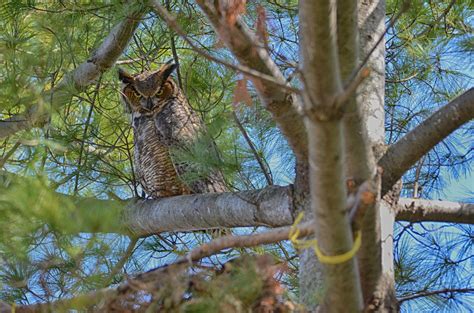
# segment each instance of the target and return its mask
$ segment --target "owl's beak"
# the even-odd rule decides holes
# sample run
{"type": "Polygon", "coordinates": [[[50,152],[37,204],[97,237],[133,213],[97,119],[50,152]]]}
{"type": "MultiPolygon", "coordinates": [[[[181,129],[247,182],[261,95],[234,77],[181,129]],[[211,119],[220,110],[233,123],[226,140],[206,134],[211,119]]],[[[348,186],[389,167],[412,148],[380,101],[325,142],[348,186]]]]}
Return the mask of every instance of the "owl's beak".
{"type": "Polygon", "coordinates": [[[153,107],[153,103],[152,98],[148,97],[150,98],[147,98],[146,109],[149,111],[151,111],[153,107]]]}

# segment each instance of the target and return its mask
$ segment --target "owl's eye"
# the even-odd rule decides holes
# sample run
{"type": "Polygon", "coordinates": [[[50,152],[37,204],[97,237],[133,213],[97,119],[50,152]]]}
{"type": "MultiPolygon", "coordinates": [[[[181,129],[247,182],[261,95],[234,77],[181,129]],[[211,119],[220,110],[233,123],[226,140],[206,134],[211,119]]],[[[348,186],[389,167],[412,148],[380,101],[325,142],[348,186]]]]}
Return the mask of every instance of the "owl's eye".
{"type": "Polygon", "coordinates": [[[140,93],[138,93],[138,92],[135,88],[131,88],[131,90],[134,96],[138,98],[141,97],[140,93]]]}
{"type": "Polygon", "coordinates": [[[164,88],[161,88],[156,94],[157,96],[161,96],[163,93],[164,92],[164,88]]]}

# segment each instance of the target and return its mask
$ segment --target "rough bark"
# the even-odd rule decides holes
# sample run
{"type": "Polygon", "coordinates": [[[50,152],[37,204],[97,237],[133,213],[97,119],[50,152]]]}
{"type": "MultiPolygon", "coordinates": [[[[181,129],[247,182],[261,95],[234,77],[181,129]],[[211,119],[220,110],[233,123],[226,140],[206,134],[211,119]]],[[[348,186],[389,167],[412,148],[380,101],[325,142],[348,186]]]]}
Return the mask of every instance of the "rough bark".
{"type": "Polygon", "coordinates": [[[74,70],[66,75],[54,89],[46,92],[42,95],[43,103],[35,104],[30,107],[27,111],[21,114],[15,115],[5,120],[0,121],[0,139],[7,137],[21,130],[27,130],[42,125],[47,122],[50,111],[56,109],[63,105],[67,104],[75,92],[79,92],[92,83],[104,72],[113,66],[127,45],[139,23],[141,17],[144,13],[144,7],[136,8],[124,18],[124,20],[115,26],[101,44],[94,52],[89,59],[81,64],[74,70]],[[51,108],[45,107],[47,103],[51,108]]]}
{"type": "Polygon", "coordinates": [[[383,178],[382,193],[384,194],[389,191],[396,181],[400,179],[405,172],[430,150],[455,130],[467,122],[474,118],[474,89],[473,87],[437,111],[419,125],[390,147],[388,149],[381,159],[379,165],[384,169],[383,178]]]}

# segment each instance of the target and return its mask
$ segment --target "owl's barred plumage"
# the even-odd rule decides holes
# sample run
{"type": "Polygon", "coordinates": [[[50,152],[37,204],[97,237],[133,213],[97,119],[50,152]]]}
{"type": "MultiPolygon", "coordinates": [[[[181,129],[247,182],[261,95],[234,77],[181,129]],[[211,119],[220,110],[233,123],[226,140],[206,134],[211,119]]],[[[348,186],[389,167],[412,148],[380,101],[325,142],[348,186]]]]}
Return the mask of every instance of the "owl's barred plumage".
{"type": "Polygon", "coordinates": [[[212,172],[205,177],[200,177],[196,180],[185,182],[182,178],[194,170],[192,164],[177,163],[173,161],[172,153],[179,153],[194,143],[206,130],[202,120],[191,107],[180,89],[170,75],[177,66],[170,61],[163,65],[158,71],[146,72],[133,76],[119,69],[119,78],[123,82],[122,99],[131,115],[134,134],[134,161],[135,173],[140,184],[147,194],[153,198],[159,198],[193,193],[224,192],[227,188],[220,172],[212,172]]]}

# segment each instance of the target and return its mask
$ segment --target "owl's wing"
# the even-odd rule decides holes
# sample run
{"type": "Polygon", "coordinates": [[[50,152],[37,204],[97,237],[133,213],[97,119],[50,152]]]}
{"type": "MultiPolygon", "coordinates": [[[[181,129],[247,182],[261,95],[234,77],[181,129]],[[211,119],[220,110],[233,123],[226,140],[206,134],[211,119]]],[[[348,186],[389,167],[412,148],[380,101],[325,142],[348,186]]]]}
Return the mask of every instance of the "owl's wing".
{"type": "MultiPolygon", "coordinates": [[[[155,116],[155,123],[156,129],[160,142],[168,146],[173,153],[179,153],[180,150],[186,152],[193,143],[195,143],[199,137],[205,130],[205,126],[202,120],[185,101],[176,101],[176,99],[164,106],[163,110],[155,116]]],[[[213,171],[207,174],[205,177],[199,176],[199,171],[196,166],[187,162],[179,162],[174,159],[174,165],[178,174],[187,184],[194,193],[221,192],[227,191],[226,185],[223,176],[220,172],[213,171]]]]}
{"type": "Polygon", "coordinates": [[[204,124],[200,118],[187,103],[183,103],[177,99],[170,99],[161,112],[154,116],[155,126],[161,143],[171,148],[185,148],[196,140],[203,129],[204,124]]]}

